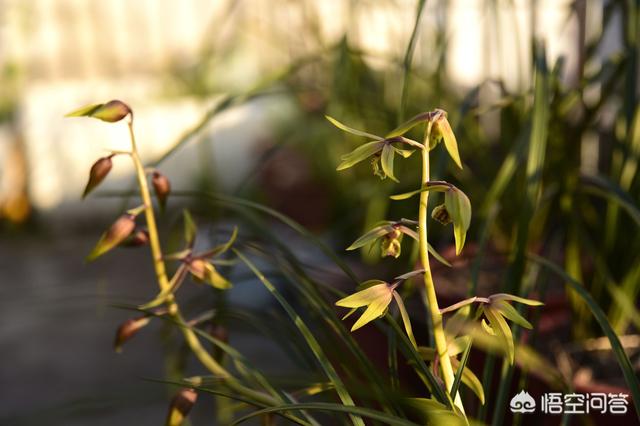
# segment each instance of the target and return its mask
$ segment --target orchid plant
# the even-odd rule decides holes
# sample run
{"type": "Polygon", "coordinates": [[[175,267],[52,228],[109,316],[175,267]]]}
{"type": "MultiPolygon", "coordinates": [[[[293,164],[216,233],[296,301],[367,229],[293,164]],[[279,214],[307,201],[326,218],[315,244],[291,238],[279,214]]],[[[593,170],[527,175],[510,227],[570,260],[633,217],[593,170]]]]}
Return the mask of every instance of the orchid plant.
{"type": "Polygon", "coordinates": [[[443,315],[457,311],[462,315],[478,321],[486,334],[497,339],[505,350],[504,354],[511,364],[514,360],[515,349],[513,336],[507,320],[526,328],[532,328],[530,324],[510,302],[534,306],[543,305],[537,301],[507,294],[498,294],[487,297],[472,297],[441,310],[439,305],[430,264],[430,255],[447,266],[452,266],[428,242],[428,205],[430,193],[444,193],[444,201],[432,209],[431,218],[444,225],[452,224],[457,256],[462,252],[471,220],[472,210],[470,200],[464,192],[449,182],[430,179],[430,154],[441,142],[457,167],[462,168],[458,145],[445,111],[437,109],[433,111],[419,114],[390,132],[385,137],[352,128],[331,117],[326,117],[332,124],[344,131],[370,140],[342,158],[337,170],[345,170],[369,159],[374,175],[398,182],[394,174],[394,161],[397,154],[405,158],[418,151],[422,158],[422,175],[419,188],[407,193],[391,196],[394,201],[405,200],[419,195],[418,220],[403,219],[380,223],[355,241],[347,250],[353,250],[380,243],[381,255],[396,258],[400,256],[402,239],[405,235],[419,242],[420,267],[396,278],[390,282],[375,279],[362,282],[355,293],[337,301],[335,305],[350,309],[345,318],[360,308],[366,308],[350,330],[354,331],[385,315],[391,303],[395,300],[408,337],[416,350],[438,370],[456,416],[466,420],[464,406],[458,390],[460,382],[467,384],[484,404],[484,390],[481,382],[466,366],[474,333],[458,337],[455,327],[445,327],[443,315]],[[419,346],[414,336],[409,314],[397,289],[404,281],[422,275],[426,307],[429,314],[435,348],[419,346]],[[418,125],[424,125],[424,136],[422,142],[409,139],[404,134],[418,125]],[[469,312],[472,303],[477,305],[474,315],[469,312]]]}

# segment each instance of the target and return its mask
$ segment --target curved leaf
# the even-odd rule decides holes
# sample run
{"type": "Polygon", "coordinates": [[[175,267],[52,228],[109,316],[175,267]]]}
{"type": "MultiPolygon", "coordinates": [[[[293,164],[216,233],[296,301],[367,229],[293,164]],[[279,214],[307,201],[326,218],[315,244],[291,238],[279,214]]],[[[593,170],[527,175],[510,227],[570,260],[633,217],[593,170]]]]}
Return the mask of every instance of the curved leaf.
{"type": "Polygon", "coordinates": [[[515,350],[513,336],[510,327],[500,313],[491,307],[485,306],[483,311],[497,337],[501,339],[506,346],[507,357],[510,363],[513,364],[515,360],[515,350]]]}
{"type": "Polygon", "coordinates": [[[529,259],[539,264],[552,271],[562,278],[564,282],[568,285],[584,300],[591,311],[602,330],[609,340],[615,356],[621,369],[626,382],[630,390],[639,419],[640,417],[640,383],[636,375],[633,367],[622,345],[618,336],[611,326],[604,312],[583,285],[567,274],[564,270],[554,263],[544,258],[530,253],[529,259]]]}
{"type": "Polygon", "coordinates": [[[471,217],[471,204],[466,194],[458,189],[459,188],[451,187],[445,194],[445,206],[450,215],[453,222],[455,242],[456,246],[456,254],[459,255],[464,247],[467,231],[470,225],[471,217]]]}
{"type": "Polygon", "coordinates": [[[394,181],[399,182],[397,178],[394,175],[394,163],[395,151],[391,144],[385,144],[382,150],[381,159],[381,165],[385,175],[394,181]]]}
{"type": "Polygon", "coordinates": [[[385,140],[382,137],[363,131],[352,128],[325,114],[325,118],[329,121],[336,127],[342,130],[355,135],[365,137],[379,141],[385,140]]]}

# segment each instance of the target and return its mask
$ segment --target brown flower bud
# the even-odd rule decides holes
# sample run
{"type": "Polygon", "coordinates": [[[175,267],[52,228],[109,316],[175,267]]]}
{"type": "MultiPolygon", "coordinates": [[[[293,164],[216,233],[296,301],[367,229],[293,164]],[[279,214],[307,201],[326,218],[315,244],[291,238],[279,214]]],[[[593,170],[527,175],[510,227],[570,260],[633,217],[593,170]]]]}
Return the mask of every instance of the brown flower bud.
{"type": "Polygon", "coordinates": [[[124,118],[132,112],[128,105],[121,101],[117,100],[112,100],[100,106],[91,112],[90,116],[108,122],[115,122],[119,121],[124,118]]]}
{"type": "Polygon", "coordinates": [[[137,247],[149,244],[149,234],[148,230],[144,229],[136,229],[134,233],[129,236],[121,245],[125,247],[137,247]]]}
{"type": "Polygon", "coordinates": [[[231,288],[232,286],[230,282],[218,273],[213,264],[201,258],[195,258],[189,262],[188,266],[189,268],[189,272],[199,281],[201,281],[221,290],[231,288]]]}
{"type": "Polygon", "coordinates": [[[95,162],[92,166],[90,170],[90,176],[82,196],[83,199],[96,187],[104,180],[112,168],[112,159],[113,155],[109,155],[111,156],[101,158],[95,162]]]}
{"type": "Polygon", "coordinates": [[[171,190],[171,187],[169,179],[158,171],[154,171],[152,177],[152,184],[154,188],[158,201],[162,209],[165,207],[167,198],[171,190]]]}
{"type": "Polygon", "coordinates": [[[131,318],[127,320],[118,327],[115,338],[114,344],[114,348],[116,352],[120,353],[122,350],[122,345],[136,334],[138,331],[149,323],[151,318],[147,316],[144,316],[136,318],[131,318]]]}
{"type": "Polygon", "coordinates": [[[125,240],[133,231],[135,228],[135,216],[127,213],[118,218],[112,225],[107,232],[104,233],[92,251],[87,257],[87,261],[93,261],[98,257],[109,251],[125,240]]]}
{"type": "Polygon", "coordinates": [[[195,390],[188,388],[181,388],[173,398],[170,404],[169,410],[166,422],[166,426],[178,426],[182,424],[197,400],[197,394],[195,390]]]}

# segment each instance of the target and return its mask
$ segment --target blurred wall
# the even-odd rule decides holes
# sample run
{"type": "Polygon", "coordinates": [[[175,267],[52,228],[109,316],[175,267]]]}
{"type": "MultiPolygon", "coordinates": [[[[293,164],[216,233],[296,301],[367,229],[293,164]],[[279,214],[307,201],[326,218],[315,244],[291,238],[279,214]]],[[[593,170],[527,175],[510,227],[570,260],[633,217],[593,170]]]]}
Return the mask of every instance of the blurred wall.
{"type": "MultiPolygon", "coordinates": [[[[145,158],[157,157],[199,120],[216,99],[172,91],[166,76],[173,70],[196,65],[209,51],[223,52],[216,86],[240,92],[262,78],[265,71],[336,42],[347,30],[349,41],[371,53],[372,65],[389,66],[381,57],[402,58],[415,18],[415,0],[334,0],[312,1],[269,0],[234,1],[186,0],[0,0],[0,66],[5,86],[15,88],[5,96],[11,99],[11,113],[0,126],[0,207],[26,194],[35,208],[48,209],[78,200],[90,165],[109,148],[124,149],[128,143],[122,126],[110,126],[84,120],[64,120],[61,115],[81,105],[118,98],[129,102],[136,111],[138,134],[145,158]]],[[[600,35],[602,0],[553,0],[535,1],[441,0],[428,2],[422,20],[414,64],[429,67],[438,32],[444,32],[447,45],[447,72],[453,86],[463,92],[487,79],[502,79],[510,90],[526,90],[530,85],[531,36],[546,40],[552,62],[561,55],[567,58],[565,77],[569,82],[581,64],[578,46],[582,39],[600,35]]],[[[207,163],[204,158],[218,158],[218,175],[232,181],[250,168],[247,159],[255,141],[268,137],[273,115],[266,103],[250,105],[222,116],[207,131],[216,154],[193,147],[171,164],[169,176],[187,187],[194,177],[193,168],[207,163]],[[226,128],[223,144],[215,135],[226,128]]],[[[112,185],[129,175],[131,170],[117,164],[112,185]]],[[[495,95],[486,92],[483,97],[488,104],[495,95]]]]}

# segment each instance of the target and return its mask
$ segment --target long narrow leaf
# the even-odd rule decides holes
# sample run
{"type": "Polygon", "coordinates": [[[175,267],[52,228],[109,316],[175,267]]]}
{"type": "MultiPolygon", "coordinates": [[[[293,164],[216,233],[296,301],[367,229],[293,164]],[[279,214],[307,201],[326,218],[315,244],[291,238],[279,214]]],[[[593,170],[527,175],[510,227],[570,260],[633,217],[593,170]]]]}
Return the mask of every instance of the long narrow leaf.
{"type": "MultiPolygon", "coordinates": [[[[289,316],[305,339],[310,348],[316,357],[320,365],[335,388],[336,392],[345,406],[355,406],[354,402],[342,381],[311,331],[293,308],[266,277],[261,273],[251,261],[236,249],[232,249],[235,254],[243,261],[276,299],[289,316]]],[[[354,425],[365,426],[362,418],[357,415],[352,415],[351,418],[354,425]]]]}
{"type": "Polygon", "coordinates": [[[530,253],[529,259],[552,271],[562,278],[566,284],[570,286],[586,303],[600,326],[602,330],[609,340],[628,387],[631,393],[639,420],[640,420],[640,382],[635,374],[634,369],[622,345],[618,336],[613,329],[604,312],[582,284],[575,280],[556,264],[544,258],[530,253]]]}

